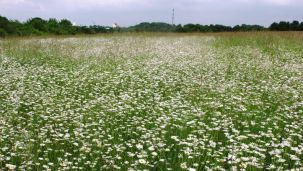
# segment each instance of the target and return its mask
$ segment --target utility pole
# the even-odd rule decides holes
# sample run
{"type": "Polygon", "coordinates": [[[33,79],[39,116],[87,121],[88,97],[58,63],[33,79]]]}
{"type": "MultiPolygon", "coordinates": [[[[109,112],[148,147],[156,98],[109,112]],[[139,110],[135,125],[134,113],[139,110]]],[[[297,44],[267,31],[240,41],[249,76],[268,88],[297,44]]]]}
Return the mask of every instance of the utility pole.
{"type": "Polygon", "coordinates": [[[174,21],[175,17],[174,14],[175,16],[175,11],[173,7],[172,14],[172,26],[174,26],[174,21]]]}

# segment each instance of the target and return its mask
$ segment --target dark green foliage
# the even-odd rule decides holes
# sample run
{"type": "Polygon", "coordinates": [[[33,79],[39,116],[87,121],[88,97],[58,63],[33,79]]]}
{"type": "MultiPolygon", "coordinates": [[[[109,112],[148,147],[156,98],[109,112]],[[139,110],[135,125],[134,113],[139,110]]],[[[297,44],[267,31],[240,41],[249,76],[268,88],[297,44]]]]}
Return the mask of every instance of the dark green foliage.
{"type": "Polygon", "coordinates": [[[7,35],[7,33],[4,29],[0,28],[0,37],[6,37],[7,35]]]}
{"type": "Polygon", "coordinates": [[[16,33],[16,28],[18,24],[18,22],[16,21],[10,21],[5,17],[0,16],[0,28],[4,30],[7,34],[12,34],[16,33]]]}
{"type": "Polygon", "coordinates": [[[295,21],[292,22],[292,23],[284,21],[278,22],[280,23],[274,22],[274,23],[270,25],[269,29],[273,31],[303,31],[303,21],[301,24],[300,22],[295,20],[295,21]]]}
{"type": "Polygon", "coordinates": [[[298,21],[293,21],[290,25],[290,30],[299,31],[300,29],[300,22],[298,21]]]}
{"type": "Polygon", "coordinates": [[[99,25],[95,25],[91,26],[80,26],[82,27],[77,26],[76,29],[76,33],[89,34],[105,33],[110,33],[114,32],[114,29],[110,27],[98,26],[99,25]]]}
{"type": "Polygon", "coordinates": [[[100,26],[96,25],[94,25],[87,28],[92,31],[94,32],[92,33],[102,33],[113,32],[113,29],[109,27],[100,26]]]}
{"type": "Polygon", "coordinates": [[[37,17],[38,18],[33,18],[28,20],[26,23],[27,24],[31,26],[35,29],[41,32],[47,32],[47,21],[46,21],[42,19],[37,17]]]}
{"type": "Polygon", "coordinates": [[[4,29],[5,30],[6,30],[9,24],[9,20],[5,17],[0,16],[0,28],[4,29]]]}
{"type": "Polygon", "coordinates": [[[209,26],[212,32],[223,32],[232,31],[232,27],[228,26],[220,25],[211,25],[209,26]]]}
{"type": "Polygon", "coordinates": [[[18,21],[9,20],[5,17],[0,16],[0,37],[5,37],[9,35],[19,36],[40,35],[66,35],[85,34],[89,34],[102,33],[113,32],[113,29],[108,27],[98,26],[74,26],[71,21],[67,20],[68,19],[63,19],[59,21],[58,20],[54,18],[50,18],[49,20],[45,20],[41,18],[37,18],[39,17],[29,19],[26,23],[21,23],[18,21]]]}
{"type": "Polygon", "coordinates": [[[279,24],[279,31],[289,31],[290,29],[290,23],[289,22],[281,21],[279,24]]]}
{"type": "Polygon", "coordinates": [[[128,28],[129,31],[142,32],[170,32],[174,31],[174,26],[171,25],[166,23],[158,22],[154,22],[150,23],[146,22],[144,22],[137,25],[133,26],[132,26],[128,28]]]}
{"type": "Polygon", "coordinates": [[[238,25],[232,28],[232,27],[221,25],[209,25],[191,24],[187,24],[182,27],[181,25],[176,26],[178,27],[175,32],[223,32],[240,31],[258,31],[265,30],[265,28],[261,26],[257,25],[246,25],[244,24],[240,26],[238,25]]]}
{"type": "Polygon", "coordinates": [[[233,27],[233,31],[244,31],[242,32],[251,31],[261,31],[266,29],[262,26],[258,25],[250,25],[242,24],[241,26],[239,25],[235,25],[237,26],[233,27]]]}
{"type": "Polygon", "coordinates": [[[0,26],[2,27],[8,23],[9,23],[8,19],[5,17],[0,16],[0,26]]]}
{"type": "Polygon", "coordinates": [[[183,28],[181,24],[180,24],[176,26],[175,31],[178,32],[185,32],[185,30],[183,28]]]}
{"type": "Polygon", "coordinates": [[[275,22],[271,24],[269,28],[270,30],[275,31],[273,30],[278,30],[279,26],[279,24],[275,22]]]}
{"type": "Polygon", "coordinates": [[[48,23],[48,32],[54,34],[60,34],[59,22],[56,20],[58,19],[52,18],[50,20],[49,18],[47,25],[48,23]]]}
{"type": "Polygon", "coordinates": [[[187,24],[183,26],[183,32],[206,32],[211,31],[207,29],[207,26],[203,26],[199,24],[187,24]]]}
{"type": "Polygon", "coordinates": [[[69,21],[70,20],[64,19],[59,22],[60,34],[76,34],[76,30],[74,26],[73,28],[73,24],[69,21]]]}

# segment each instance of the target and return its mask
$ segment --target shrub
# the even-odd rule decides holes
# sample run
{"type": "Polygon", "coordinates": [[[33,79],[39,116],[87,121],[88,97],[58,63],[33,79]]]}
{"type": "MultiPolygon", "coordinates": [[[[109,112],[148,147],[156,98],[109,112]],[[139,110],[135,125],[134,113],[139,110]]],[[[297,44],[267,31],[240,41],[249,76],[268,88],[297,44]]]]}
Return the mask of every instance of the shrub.
{"type": "Polygon", "coordinates": [[[4,29],[0,28],[0,37],[6,37],[7,35],[7,33],[4,29]]]}

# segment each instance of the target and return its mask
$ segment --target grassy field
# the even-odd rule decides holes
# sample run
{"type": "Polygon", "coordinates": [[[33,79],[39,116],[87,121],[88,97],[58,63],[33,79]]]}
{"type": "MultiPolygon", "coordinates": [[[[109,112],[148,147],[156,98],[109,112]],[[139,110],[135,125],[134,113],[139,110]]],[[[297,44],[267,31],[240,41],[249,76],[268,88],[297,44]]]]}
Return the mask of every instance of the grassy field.
{"type": "Polygon", "coordinates": [[[0,170],[177,170],[278,170],[303,169],[303,33],[282,33],[265,32],[259,33],[191,34],[118,34],[87,37],[82,36],[76,37],[14,38],[0,40],[0,170]]]}

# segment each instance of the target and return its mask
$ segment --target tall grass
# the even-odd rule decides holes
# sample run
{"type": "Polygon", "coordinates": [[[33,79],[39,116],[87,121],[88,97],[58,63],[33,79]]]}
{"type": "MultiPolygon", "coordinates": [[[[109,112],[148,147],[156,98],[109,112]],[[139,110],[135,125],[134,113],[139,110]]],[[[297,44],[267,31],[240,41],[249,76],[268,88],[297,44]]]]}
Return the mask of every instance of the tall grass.
{"type": "Polygon", "coordinates": [[[302,33],[276,33],[258,32],[253,33],[183,34],[119,34],[94,36],[27,38],[7,39],[0,42],[0,170],[22,170],[191,170],[279,170],[302,169],[303,153],[303,97],[303,81],[302,33]]]}

